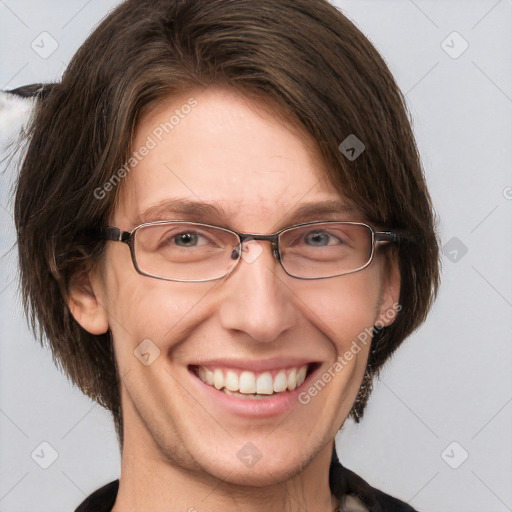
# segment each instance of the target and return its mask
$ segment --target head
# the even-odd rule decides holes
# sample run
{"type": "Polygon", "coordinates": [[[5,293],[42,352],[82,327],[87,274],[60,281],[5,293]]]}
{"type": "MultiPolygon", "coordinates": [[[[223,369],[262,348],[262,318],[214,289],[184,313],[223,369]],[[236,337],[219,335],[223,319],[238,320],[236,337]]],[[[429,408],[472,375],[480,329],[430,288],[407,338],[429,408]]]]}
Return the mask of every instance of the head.
{"type": "Polygon", "coordinates": [[[165,0],[148,3],[125,1],[100,24],[73,58],[62,79],[39,99],[17,188],[15,208],[23,294],[34,326],[49,344],[57,362],[79,388],[112,412],[120,440],[139,438],[175,463],[227,478],[226,469],[248,441],[270,460],[260,478],[293,472],[307,463],[331,440],[347,416],[361,419],[374,376],[408,335],[424,321],[438,284],[438,251],[431,205],[404,101],[384,61],[355,25],[324,0],[234,1],[165,0]],[[301,280],[286,273],[266,240],[243,246],[256,257],[242,258],[229,274],[211,281],[185,282],[158,279],[136,272],[128,246],[91,235],[110,225],[128,232],[144,222],[179,220],[211,224],[244,233],[269,234],[302,222],[344,220],[367,224],[376,230],[403,234],[399,243],[377,244],[372,263],[358,272],[324,279],[301,280]],[[308,365],[308,387],[328,373],[328,386],[303,396],[290,415],[248,413],[245,421],[211,399],[198,375],[198,368],[237,367],[249,362],[264,369],[308,365]],[[350,159],[338,147],[352,134],[366,146],[358,158],[350,159]],[[142,364],[141,351],[149,357],[151,364],[142,364]]]}

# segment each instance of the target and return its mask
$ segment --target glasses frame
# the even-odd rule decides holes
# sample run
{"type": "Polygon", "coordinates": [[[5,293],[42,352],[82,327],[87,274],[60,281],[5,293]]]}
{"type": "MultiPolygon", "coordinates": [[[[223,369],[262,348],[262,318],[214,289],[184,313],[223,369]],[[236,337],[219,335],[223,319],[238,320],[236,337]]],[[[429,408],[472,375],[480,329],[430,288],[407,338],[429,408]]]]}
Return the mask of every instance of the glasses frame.
{"type": "Polygon", "coordinates": [[[262,234],[239,232],[232,229],[205,223],[183,220],[162,220],[140,224],[130,231],[126,231],[114,226],[108,226],[94,234],[94,238],[100,240],[121,242],[128,245],[135,270],[142,275],[162,280],[180,282],[206,282],[221,279],[230,274],[237,266],[242,257],[243,243],[251,240],[271,242],[273,256],[280,264],[286,274],[296,279],[309,280],[326,279],[351,274],[366,269],[373,261],[377,243],[399,243],[405,234],[396,230],[377,231],[371,226],[365,223],[356,221],[340,221],[336,220],[324,221],[315,221],[293,225],[282,229],[272,234],[262,234]],[[183,279],[166,277],[140,270],[135,253],[135,246],[134,242],[137,231],[147,226],[157,225],[178,224],[182,223],[203,227],[218,229],[235,235],[239,240],[237,252],[238,256],[236,264],[227,272],[221,276],[205,279],[183,279]],[[302,277],[289,272],[283,264],[279,247],[279,240],[281,235],[296,228],[318,225],[319,224],[341,224],[363,226],[370,231],[372,239],[369,261],[364,265],[354,270],[330,276],[314,277],[302,277]]]}

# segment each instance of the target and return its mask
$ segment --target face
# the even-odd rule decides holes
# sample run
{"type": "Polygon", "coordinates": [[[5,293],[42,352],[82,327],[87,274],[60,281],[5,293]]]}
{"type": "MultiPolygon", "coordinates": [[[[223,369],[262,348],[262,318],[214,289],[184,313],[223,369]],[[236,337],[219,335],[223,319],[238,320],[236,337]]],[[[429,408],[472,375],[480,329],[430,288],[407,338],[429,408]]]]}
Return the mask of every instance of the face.
{"type": "MultiPolygon", "coordinates": [[[[288,276],[271,253],[269,241],[253,246],[256,258],[241,259],[237,267],[226,277],[210,282],[188,283],[159,280],[135,272],[127,245],[108,241],[104,261],[91,275],[88,300],[73,293],[70,305],[75,318],[92,333],[111,331],[121,379],[125,448],[140,459],[187,469],[235,483],[263,484],[287,479],[315,460],[322,451],[330,453],[330,444],[350,410],[364,373],[369,344],[359,343],[359,352],[348,361],[345,355],[359,335],[377,322],[390,323],[388,312],[397,298],[398,280],[378,252],[372,264],[363,271],[330,279],[302,280],[288,276]],[[277,393],[256,398],[249,391],[254,382],[277,393]],[[309,393],[319,379],[324,383],[309,393]],[[343,357],[342,369],[334,363],[343,357]]],[[[173,99],[145,116],[138,127],[134,148],[141,148],[151,136],[157,143],[131,171],[123,182],[111,224],[127,231],[144,222],[179,219],[208,223],[244,232],[267,234],[300,222],[331,220],[364,220],[358,212],[343,207],[343,198],[323,177],[325,171],[306,137],[270,114],[264,106],[226,90],[211,88],[173,99]],[[153,132],[179,109],[179,122],[159,141],[153,132]],[[319,207],[299,216],[297,210],[307,204],[319,207]],[[192,95],[198,103],[193,108],[182,109],[192,95]],[[334,201],[342,203],[334,212],[325,207],[334,201]],[[197,205],[210,205],[208,211],[197,205]]]]}

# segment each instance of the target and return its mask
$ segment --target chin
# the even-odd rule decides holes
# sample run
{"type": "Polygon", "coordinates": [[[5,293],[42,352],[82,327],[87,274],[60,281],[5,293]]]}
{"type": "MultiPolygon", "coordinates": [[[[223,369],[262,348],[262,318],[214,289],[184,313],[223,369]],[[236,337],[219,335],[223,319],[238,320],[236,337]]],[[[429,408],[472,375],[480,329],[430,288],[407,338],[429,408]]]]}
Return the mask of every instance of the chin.
{"type": "Polygon", "coordinates": [[[292,457],[275,458],[272,460],[264,460],[264,457],[251,466],[245,466],[237,460],[236,462],[231,459],[226,460],[226,462],[219,465],[217,460],[212,462],[211,474],[227,483],[238,486],[255,487],[266,487],[275,485],[289,480],[299,474],[304,468],[303,456],[298,456],[292,457]]]}
{"type": "Polygon", "coordinates": [[[304,438],[298,434],[296,440],[286,437],[286,442],[280,437],[271,442],[262,438],[253,442],[242,440],[233,440],[231,445],[227,445],[223,448],[217,444],[213,452],[209,445],[204,447],[203,453],[193,454],[202,471],[218,479],[237,486],[260,487],[273,486],[279,483],[284,482],[298,475],[312,462],[322,449],[323,445],[318,439],[318,446],[306,448],[304,444],[304,438]]]}

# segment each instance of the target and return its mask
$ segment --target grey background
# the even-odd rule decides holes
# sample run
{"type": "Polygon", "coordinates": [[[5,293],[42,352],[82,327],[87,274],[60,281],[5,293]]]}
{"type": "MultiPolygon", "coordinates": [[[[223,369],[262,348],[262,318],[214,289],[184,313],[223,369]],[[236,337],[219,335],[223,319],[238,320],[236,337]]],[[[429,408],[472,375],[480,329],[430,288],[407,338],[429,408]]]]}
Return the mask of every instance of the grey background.
{"type": "MultiPolygon", "coordinates": [[[[443,281],[440,294],[427,323],[407,340],[381,375],[361,424],[347,423],[336,442],[342,462],[380,488],[407,501],[420,510],[436,512],[503,512],[512,510],[512,308],[512,166],[512,0],[340,0],[336,2],[375,44],[387,61],[407,99],[412,115],[430,189],[439,218],[439,232],[446,249],[443,258],[443,281]],[[466,40],[470,47],[459,56],[466,40]]],[[[72,510],[87,494],[119,475],[120,457],[109,416],[77,391],[55,369],[50,354],[38,346],[26,326],[17,290],[12,208],[9,189],[12,178],[9,172],[0,175],[0,454],[0,512],[48,512],[72,510]],[[51,462],[52,450],[41,442],[48,442],[59,456],[46,470],[37,465],[51,462]]],[[[69,60],[91,30],[117,1],[81,0],[0,0],[0,90],[34,82],[58,80],[69,60]],[[53,54],[44,59],[30,47],[46,30],[59,45],[53,54]]],[[[51,39],[45,39],[45,49],[51,48],[51,39]]]]}

